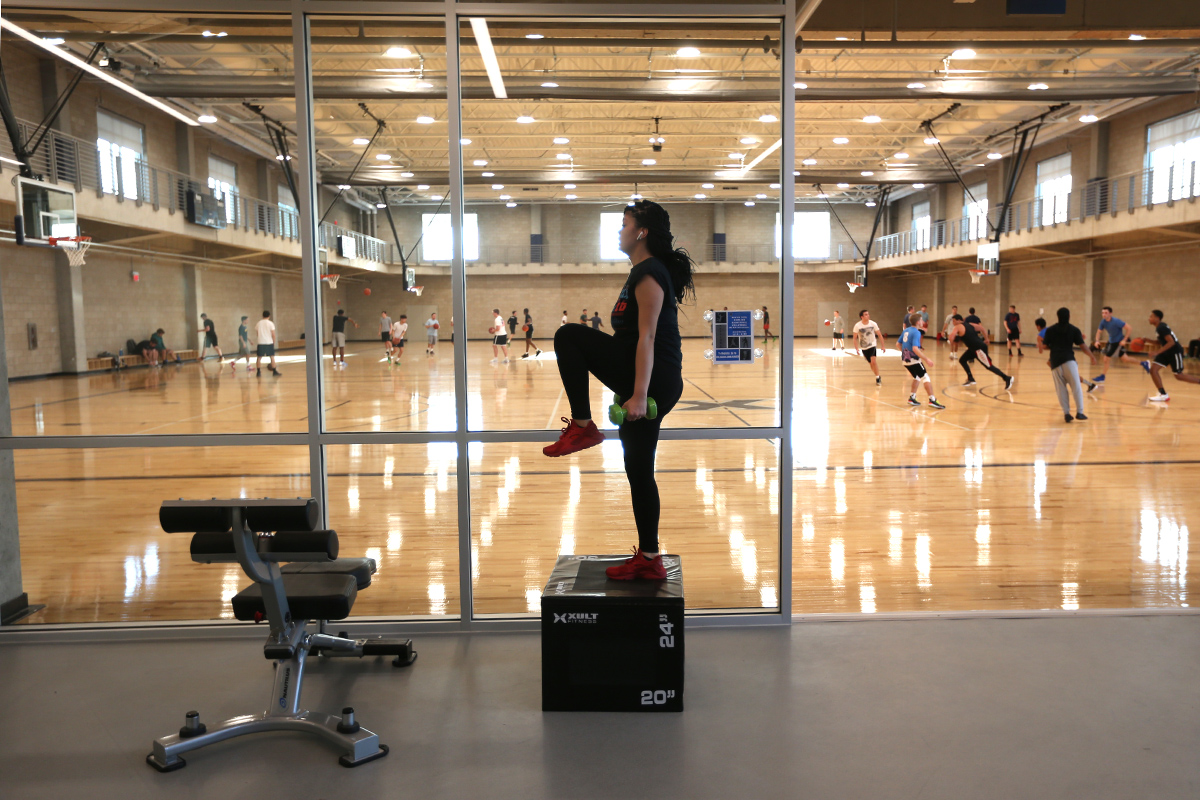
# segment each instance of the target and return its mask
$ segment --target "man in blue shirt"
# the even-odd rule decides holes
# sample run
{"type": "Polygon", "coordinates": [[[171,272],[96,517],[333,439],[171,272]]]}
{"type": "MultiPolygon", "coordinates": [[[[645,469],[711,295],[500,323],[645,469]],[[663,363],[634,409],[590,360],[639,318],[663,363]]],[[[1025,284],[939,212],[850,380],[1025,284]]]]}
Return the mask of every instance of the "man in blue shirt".
{"type": "Polygon", "coordinates": [[[931,369],[934,364],[924,353],[921,347],[923,336],[921,327],[923,320],[920,312],[909,314],[907,325],[899,339],[902,362],[912,377],[912,382],[908,402],[912,407],[921,405],[916,396],[920,383],[923,382],[929,398],[929,405],[936,409],[945,409],[944,405],[940,404],[935,397],[930,377],[922,363],[927,363],[931,369]]]}
{"type": "Polygon", "coordinates": [[[1113,315],[1113,309],[1106,305],[1102,310],[1102,319],[1096,332],[1093,348],[1099,350],[1101,333],[1105,333],[1107,337],[1107,344],[1104,350],[1104,369],[1101,375],[1093,379],[1097,384],[1105,381],[1107,372],[1113,359],[1126,360],[1126,350],[1125,345],[1129,340],[1131,333],[1131,327],[1126,323],[1113,315]]]}

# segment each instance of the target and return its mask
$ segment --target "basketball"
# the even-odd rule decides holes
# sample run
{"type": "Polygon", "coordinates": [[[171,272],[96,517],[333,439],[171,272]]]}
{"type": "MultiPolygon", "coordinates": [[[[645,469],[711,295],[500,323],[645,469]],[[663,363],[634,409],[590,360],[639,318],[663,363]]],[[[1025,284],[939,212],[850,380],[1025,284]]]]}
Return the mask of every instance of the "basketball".
{"type": "Polygon", "coordinates": [[[489,327],[489,333],[494,335],[496,333],[497,329],[494,327],[489,327]]]}
{"type": "Polygon", "coordinates": [[[522,331],[524,332],[528,332],[529,330],[529,326],[527,325],[523,325],[522,327],[522,331]]]}
{"type": "Polygon", "coordinates": [[[831,325],[831,321],[829,319],[825,319],[827,320],[824,320],[824,325],[827,326],[831,325]]]}
{"type": "Polygon", "coordinates": [[[440,323],[435,321],[433,325],[433,328],[436,329],[440,329],[440,323]]]}
{"type": "Polygon", "coordinates": [[[364,288],[363,293],[364,291],[364,295],[368,296],[371,295],[372,291],[370,288],[364,288]]]}

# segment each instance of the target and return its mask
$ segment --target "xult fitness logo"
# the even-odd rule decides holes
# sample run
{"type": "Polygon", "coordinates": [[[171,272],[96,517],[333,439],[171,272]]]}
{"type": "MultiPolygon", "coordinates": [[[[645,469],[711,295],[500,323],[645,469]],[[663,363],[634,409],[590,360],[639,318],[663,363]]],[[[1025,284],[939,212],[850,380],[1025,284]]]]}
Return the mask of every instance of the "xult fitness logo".
{"type": "Polygon", "coordinates": [[[554,613],[554,623],[569,623],[596,624],[598,620],[598,613],[554,613]]]}

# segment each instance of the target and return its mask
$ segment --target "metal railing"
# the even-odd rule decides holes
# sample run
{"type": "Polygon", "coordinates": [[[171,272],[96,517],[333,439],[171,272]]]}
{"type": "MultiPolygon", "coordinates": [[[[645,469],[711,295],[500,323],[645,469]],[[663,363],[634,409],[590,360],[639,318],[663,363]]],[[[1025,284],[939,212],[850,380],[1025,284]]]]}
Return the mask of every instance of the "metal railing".
{"type": "Polygon", "coordinates": [[[1119,176],[1091,181],[1080,190],[1050,197],[1037,197],[1014,204],[1007,209],[1002,219],[998,209],[989,209],[985,222],[983,214],[933,223],[928,229],[910,230],[876,238],[876,257],[881,258],[931,250],[935,248],[989,239],[998,229],[1000,233],[1035,230],[1088,219],[1099,219],[1105,214],[1112,216],[1139,208],[1163,204],[1170,205],[1179,200],[1193,200],[1200,196],[1200,167],[1194,160],[1181,170],[1176,164],[1166,168],[1149,168],[1119,176]]]}
{"type": "MultiPolygon", "coordinates": [[[[203,182],[177,171],[152,165],[139,157],[130,162],[119,154],[105,154],[97,144],[51,130],[30,162],[32,172],[61,185],[74,185],[76,192],[95,191],[99,198],[109,194],[121,202],[132,202],[139,206],[148,203],[155,211],[165,207],[171,213],[186,211],[188,192],[217,193],[203,182]]],[[[299,233],[299,217],[296,208],[251,197],[230,189],[223,193],[225,227],[255,232],[297,242],[299,233]]],[[[357,257],[388,264],[393,263],[394,247],[379,239],[324,222],[319,231],[321,245],[335,251],[337,235],[348,235],[356,240],[357,257]]],[[[19,121],[22,136],[27,139],[35,126],[25,121],[19,121]]],[[[7,137],[2,137],[4,155],[14,157],[7,137]]]]}

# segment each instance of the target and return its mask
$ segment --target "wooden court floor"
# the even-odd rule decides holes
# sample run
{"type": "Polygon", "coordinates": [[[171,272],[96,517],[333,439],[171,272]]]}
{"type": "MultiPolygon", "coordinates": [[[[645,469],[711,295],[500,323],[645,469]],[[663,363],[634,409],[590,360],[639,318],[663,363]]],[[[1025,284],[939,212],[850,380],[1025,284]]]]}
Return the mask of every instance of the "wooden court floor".
{"type": "MultiPolygon", "coordinates": [[[[908,379],[894,354],[881,359],[882,388],[861,358],[830,352],[824,341],[798,339],[795,357],[793,523],[795,613],[1190,606],[1198,582],[1188,567],[1200,548],[1189,534],[1200,510],[1197,497],[1200,388],[1170,380],[1172,399],[1166,407],[1147,402],[1151,381],[1136,365],[1113,366],[1107,384],[1085,398],[1088,420],[1064,424],[1044,359],[997,357],[1000,367],[1018,376],[1012,392],[977,368],[978,386],[962,388],[962,371],[939,345],[933,378],[945,412],[906,406],[908,379]]],[[[308,494],[307,454],[297,447],[20,451],[16,456],[24,581],[32,602],[48,605],[30,623],[219,618],[229,613],[225,599],[248,582],[235,565],[193,565],[184,535],[166,536],[157,527],[157,505],[163,498],[308,494]]],[[[471,447],[473,589],[477,613],[514,614],[537,610],[537,595],[558,553],[620,552],[635,543],[619,444],[612,442],[570,458],[546,460],[537,444],[476,444],[471,447]]],[[[375,584],[362,594],[354,611],[366,615],[455,615],[459,607],[454,444],[341,446],[329,449],[330,513],[346,554],[369,553],[381,563],[375,584]]],[[[689,608],[773,608],[778,602],[778,441],[765,439],[663,442],[658,463],[664,547],[683,556],[689,608]]],[[[232,373],[213,362],[95,377],[14,382],[11,386],[15,433],[249,432],[305,429],[303,354],[283,358],[281,379],[232,373]]],[[[434,430],[453,425],[453,361],[448,347],[432,360],[410,352],[398,368],[381,363],[378,345],[353,346],[345,369],[325,363],[330,430],[434,430]]],[[[771,424],[777,414],[777,346],[752,367],[717,367],[702,359],[703,342],[685,341],[685,395],[667,423],[691,427],[771,424]]],[[[471,420],[485,427],[554,428],[567,412],[553,357],[492,364],[489,344],[470,343],[471,420]]],[[[597,419],[607,398],[597,386],[593,403],[597,419]]]]}

